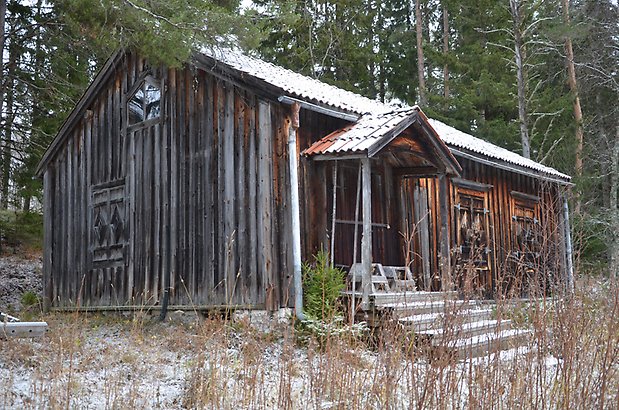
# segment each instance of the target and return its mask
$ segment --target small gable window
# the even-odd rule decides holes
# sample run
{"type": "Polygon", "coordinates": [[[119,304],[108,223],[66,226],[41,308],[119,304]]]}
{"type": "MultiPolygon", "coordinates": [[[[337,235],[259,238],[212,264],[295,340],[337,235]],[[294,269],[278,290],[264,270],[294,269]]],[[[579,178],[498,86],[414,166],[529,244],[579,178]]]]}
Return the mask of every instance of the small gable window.
{"type": "Polygon", "coordinates": [[[147,120],[159,118],[161,110],[161,91],[160,87],[154,79],[148,76],[131,95],[128,102],[128,125],[133,125],[147,120]]]}

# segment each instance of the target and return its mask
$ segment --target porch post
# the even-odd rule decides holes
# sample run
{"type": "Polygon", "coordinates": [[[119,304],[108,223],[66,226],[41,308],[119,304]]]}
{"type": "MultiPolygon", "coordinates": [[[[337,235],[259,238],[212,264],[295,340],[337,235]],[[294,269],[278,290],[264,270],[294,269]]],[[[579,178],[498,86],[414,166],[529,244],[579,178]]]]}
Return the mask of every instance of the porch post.
{"type": "Polygon", "coordinates": [[[563,203],[564,230],[566,262],[567,262],[566,271],[567,287],[567,291],[569,295],[573,295],[574,291],[574,275],[571,233],[570,218],[568,199],[566,193],[563,193],[562,197],[563,203]]]}
{"type": "Polygon", "coordinates": [[[361,158],[362,176],[362,195],[363,201],[362,214],[363,232],[362,230],[361,251],[362,279],[363,296],[362,294],[362,309],[369,310],[369,297],[371,290],[371,274],[372,252],[372,238],[371,225],[372,221],[371,210],[371,166],[369,158],[361,158]]]}
{"type": "Polygon", "coordinates": [[[453,290],[453,284],[451,275],[450,258],[450,244],[449,221],[449,192],[447,182],[447,177],[445,173],[440,173],[438,177],[439,185],[440,220],[440,252],[439,261],[441,277],[441,290],[444,291],[453,290]]]}

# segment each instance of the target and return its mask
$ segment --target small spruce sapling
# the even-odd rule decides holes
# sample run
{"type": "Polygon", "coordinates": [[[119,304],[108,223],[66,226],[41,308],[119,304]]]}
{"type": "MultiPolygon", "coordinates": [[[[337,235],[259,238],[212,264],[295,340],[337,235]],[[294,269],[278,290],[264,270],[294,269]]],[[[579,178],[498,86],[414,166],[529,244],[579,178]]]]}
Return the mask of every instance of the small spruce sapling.
{"type": "Polygon", "coordinates": [[[304,263],[303,268],[303,274],[304,308],[305,312],[311,319],[332,320],[338,312],[337,303],[341,292],[345,286],[345,273],[341,270],[330,265],[329,260],[328,252],[322,250],[314,256],[314,263],[304,263]]]}

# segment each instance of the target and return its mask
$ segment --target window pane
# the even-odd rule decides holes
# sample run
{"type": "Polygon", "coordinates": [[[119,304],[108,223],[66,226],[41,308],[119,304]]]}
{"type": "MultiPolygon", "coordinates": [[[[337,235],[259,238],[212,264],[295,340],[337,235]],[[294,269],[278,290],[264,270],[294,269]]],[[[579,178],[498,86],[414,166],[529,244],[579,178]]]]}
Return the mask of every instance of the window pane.
{"type": "Polygon", "coordinates": [[[157,118],[160,114],[160,103],[161,93],[159,88],[147,83],[146,82],[145,89],[145,119],[157,118]]]}
{"type": "Polygon", "coordinates": [[[129,101],[128,105],[129,119],[129,125],[135,124],[144,120],[145,119],[144,114],[143,104],[144,100],[144,92],[141,86],[133,95],[129,101]]]}

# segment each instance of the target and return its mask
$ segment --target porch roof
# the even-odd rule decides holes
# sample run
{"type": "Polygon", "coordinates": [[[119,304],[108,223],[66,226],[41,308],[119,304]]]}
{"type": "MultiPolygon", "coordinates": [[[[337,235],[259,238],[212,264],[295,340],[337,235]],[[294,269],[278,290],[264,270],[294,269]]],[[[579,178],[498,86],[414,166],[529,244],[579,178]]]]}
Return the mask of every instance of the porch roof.
{"type": "Polygon", "coordinates": [[[365,115],[356,122],[333,132],[314,143],[301,154],[308,156],[323,155],[338,157],[344,157],[356,154],[367,154],[368,158],[376,155],[413,124],[418,124],[421,129],[421,139],[425,140],[442,163],[447,171],[454,174],[459,174],[461,167],[446,145],[438,136],[429,123],[427,118],[418,106],[395,109],[388,112],[365,115]]]}

